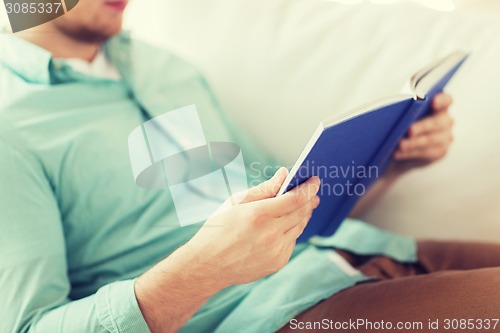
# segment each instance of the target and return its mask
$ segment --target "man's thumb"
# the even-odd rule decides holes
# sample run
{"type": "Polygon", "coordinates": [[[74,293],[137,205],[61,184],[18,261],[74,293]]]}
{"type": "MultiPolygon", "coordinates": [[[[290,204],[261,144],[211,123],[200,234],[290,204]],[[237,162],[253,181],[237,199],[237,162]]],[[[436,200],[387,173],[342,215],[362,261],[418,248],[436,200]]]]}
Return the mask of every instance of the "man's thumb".
{"type": "Polygon", "coordinates": [[[236,201],[235,203],[246,203],[275,197],[285,180],[288,175],[288,171],[285,167],[281,167],[274,175],[272,178],[264,182],[259,185],[248,190],[237,194],[233,198],[233,202],[236,201]]]}

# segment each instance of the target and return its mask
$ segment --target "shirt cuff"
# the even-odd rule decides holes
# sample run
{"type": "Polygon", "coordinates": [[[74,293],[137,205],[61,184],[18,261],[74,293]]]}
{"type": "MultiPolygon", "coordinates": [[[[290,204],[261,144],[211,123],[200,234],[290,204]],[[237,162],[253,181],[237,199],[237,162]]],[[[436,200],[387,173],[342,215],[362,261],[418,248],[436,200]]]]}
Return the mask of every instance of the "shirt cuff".
{"type": "Polygon", "coordinates": [[[134,288],[135,280],[128,280],[124,281],[120,281],[109,284],[99,289],[96,294],[96,310],[98,319],[101,325],[110,333],[151,333],[141,312],[136,298],[134,288]]]}

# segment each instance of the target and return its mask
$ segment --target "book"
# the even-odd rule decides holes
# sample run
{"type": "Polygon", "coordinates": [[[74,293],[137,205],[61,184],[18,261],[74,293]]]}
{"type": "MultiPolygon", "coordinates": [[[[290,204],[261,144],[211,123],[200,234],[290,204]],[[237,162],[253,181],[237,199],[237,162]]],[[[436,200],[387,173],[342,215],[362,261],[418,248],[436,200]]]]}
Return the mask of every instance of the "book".
{"type": "Polygon", "coordinates": [[[431,103],[434,97],[443,91],[445,87],[468,58],[468,53],[457,51],[417,72],[410,80],[408,86],[409,94],[399,94],[380,99],[348,112],[321,122],[288,175],[278,194],[282,195],[314,176],[318,176],[322,182],[318,194],[321,202],[314,212],[307,226],[297,242],[304,242],[314,236],[330,236],[335,232],[357,203],[370,187],[384,172],[391,160],[394,151],[413,123],[429,115],[432,111],[431,103]]]}

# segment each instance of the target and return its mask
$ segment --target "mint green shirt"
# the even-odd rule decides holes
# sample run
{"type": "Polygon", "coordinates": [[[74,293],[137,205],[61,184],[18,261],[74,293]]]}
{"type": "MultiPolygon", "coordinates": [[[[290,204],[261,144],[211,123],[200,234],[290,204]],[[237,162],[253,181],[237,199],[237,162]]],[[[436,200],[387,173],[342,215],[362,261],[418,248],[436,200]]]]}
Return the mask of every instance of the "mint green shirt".
{"type": "MultiPolygon", "coordinates": [[[[234,142],[241,146],[247,164],[258,161],[263,165],[270,163],[221,112],[205,80],[195,68],[169,53],[132,40],[124,34],[110,40],[103,48],[124,79],[119,81],[87,76],[74,70],[62,61],[53,59],[48,52],[13,36],[0,35],[0,314],[0,332],[94,333],[99,332],[145,333],[149,331],[138,306],[134,292],[134,282],[137,277],[191,238],[201,225],[180,228],[169,190],[143,189],[135,185],[129,161],[127,139],[132,130],[150,118],[187,105],[196,104],[208,141],[234,142]]],[[[276,274],[251,284],[234,286],[221,291],[208,301],[183,328],[183,332],[273,332],[299,313],[339,291],[369,278],[348,266],[330,248],[336,247],[362,254],[384,254],[401,261],[415,261],[416,247],[413,239],[384,232],[356,220],[349,220],[330,238],[315,239],[297,248],[290,263],[276,274]]]]}

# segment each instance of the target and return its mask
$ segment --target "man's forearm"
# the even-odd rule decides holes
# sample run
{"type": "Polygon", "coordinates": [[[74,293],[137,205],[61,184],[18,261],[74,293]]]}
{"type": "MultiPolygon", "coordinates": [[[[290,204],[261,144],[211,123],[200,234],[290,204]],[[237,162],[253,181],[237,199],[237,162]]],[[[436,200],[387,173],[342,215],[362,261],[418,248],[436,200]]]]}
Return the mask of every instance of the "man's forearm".
{"type": "Polygon", "coordinates": [[[216,275],[210,273],[210,268],[204,267],[197,253],[190,251],[189,246],[185,245],[166,258],[136,280],[135,290],[140,309],[152,333],[177,332],[209,298],[224,287],[218,285],[216,275]]]}
{"type": "Polygon", "coordinates": [[[319,205],[318,191],[321,183],[318,177],[311,178],[283,196],[275,197],[276,192],[282,185],[287,176],[286,169],[282,168],[268,181],[245,192],[245,201],[235,204],[234,196],[224,204],[219,211],[208,219],[190,241],[136,280],[135,289],[137,300],[142,313],[151,331],[155,333],[177,332],[207,300],[219,291],[229,286],[249,283],[261,279],[274,273],[284,267],[292,256],[296,241],[306,226],[314,209],[319,205]]]}

